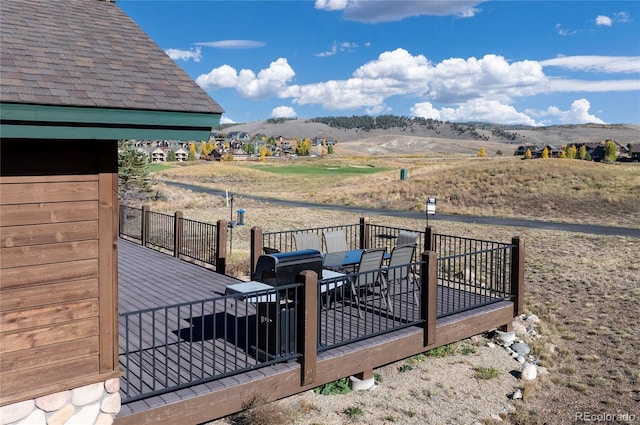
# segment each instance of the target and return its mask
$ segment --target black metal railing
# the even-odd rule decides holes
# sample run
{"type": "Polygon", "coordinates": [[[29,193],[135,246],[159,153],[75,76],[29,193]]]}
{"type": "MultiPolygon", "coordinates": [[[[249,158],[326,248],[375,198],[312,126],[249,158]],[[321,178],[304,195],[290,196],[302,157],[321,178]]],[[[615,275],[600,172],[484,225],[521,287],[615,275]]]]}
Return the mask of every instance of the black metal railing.
{"type": "Polygon", "coordinates": [[[420,317],[420,283],[413,270],[419,268],[419,262],[413,264],[381,269],[376,272],[379,276],[375,281],[371,281],[371,273],[352,273],[339,277],[320,280],[318,287],[319,310],[318,315],[318,351],[324,351],[334,347],[362,340],[403,328],[423,323],[424,319],[420,317]]]}
{"type": "Polygon", "coordinates": [[[147,247],[163,249],[169,251],[173,251],[175,246],[174,236],[175,228],[175,216],[151,211],[146,211],[144,222],[146,237],[145,243],[147,247]]]}
{"type": "Polygon", "coordinates": [[[218,234],[219,224],[206,223],[183,218],[179,211],[172,215],[150,211],[148,207],[138,208],[131,207],[121,204],[119,214],[120,219],[119,228],[120,236],[150,248],[161,250],[191,262],[214,266],[219,273],[224,273],[224,265],[217,259],[226,257],[226,247],[224,243],[218,241],[221,235],[218,234]]]}
{"type": "MultiPolygon", "coordinates": [[[[512,245],[482,241],[474,241],[472,247],[483,248],[477,251],[444,256],[438,256],[437,263],[438,295],[438,317],[443,317],[504,300],[510,300],[512,295],[511,278],[512,245]]],[[[457,241],[467,243],[471,240],[457,241]]],[[[455,245],[451,247],[455,251],[455,245]]]]}
{"type": "Polygon", "coordinates": [[[367,247],[372,248],[386,247],[387,252],[391,252],[396,244],[400,232],[407,231],[417,234],[417,243],[414,255],[414,261],[418,261],[422,252],[425,248],[425,244],[426,232],[423,230],[414,230],[380,225],[372,224],[368,224],[367,239],[367,247]]]}
{"type": "Polygon", "coordinates": [[[121,379],[121,400],[126,403],[240,373],[266,365],[291,360],[299,357],[297,338],[299,321],[297,308],[301,284],[292,284],[263,291],[222,296],[209,299],[123,313],[119,314],[120,328],[120,363],[125,375],[121,379]]]}
{"type": "Polygon", "coordinates": [[[350,225],[342,225],[302,229],[298,230],[290,230],[275,232],[267,232],[262,234],[262,246],[267,248],[267,250],[272,249],[281,252],[296,251],[296,246],[294,238],[294,234],[299,233],[314,233],[317,235],[319,244],[326,253],[326,248],[324,245],[323,232],[339,230],[344,231],[348,249],[357,249],[361,248],[361,225],[357,224],[350,225]]]}
{"type": "Polygon", "coordinates": [[[182,238],[179,247],[179,255],[203,262],[209,264],[216,265],[216,259],[215,254],[218,248],[216,243],[217,235],[217,226],[209,223],[200,222],[188,219],[180,219],[182,226],[182,238]]]}
{"type": "Polygon", "coordinates": [[[119,225],[119,234],[140,243],[142,239],[142,208],[135,208],[124,205],[120,205],[119,218],[120,216],[119,225]]]}

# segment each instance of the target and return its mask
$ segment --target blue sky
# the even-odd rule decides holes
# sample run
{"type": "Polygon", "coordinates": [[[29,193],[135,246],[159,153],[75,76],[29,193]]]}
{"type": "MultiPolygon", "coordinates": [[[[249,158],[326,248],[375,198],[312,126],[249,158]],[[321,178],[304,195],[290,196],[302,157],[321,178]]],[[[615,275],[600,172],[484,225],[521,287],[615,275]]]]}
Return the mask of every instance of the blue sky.
{"type": "Polygon", "coordinates": [[[591,123],[640,123],[640,1],[415,1],[333,0],[257,1],[119,0],[117,4],[180,66],[224,108],[223,122],[246,122],[274,118],[392,114],[461,122],[482,121],[509,124],[545,125],[591,123]]]}

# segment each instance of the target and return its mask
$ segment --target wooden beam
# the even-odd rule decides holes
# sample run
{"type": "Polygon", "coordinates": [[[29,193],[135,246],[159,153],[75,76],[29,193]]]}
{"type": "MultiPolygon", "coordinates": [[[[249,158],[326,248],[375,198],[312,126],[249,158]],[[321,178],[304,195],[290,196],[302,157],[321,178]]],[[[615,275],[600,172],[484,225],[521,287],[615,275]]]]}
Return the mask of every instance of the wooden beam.
{"type": "Polygon", "coordinates": [[[215,267],[217,272],[221,274],[226,274],[227,248],[228,222],[225,220],[218,220],[216,230],[216,242],[215,259],[216,263],[215,267]]]}
{"type": "Polygon", "coordinates": [[[262,254],[262,249],[263,233],[261,228],[257,227],[251,228],[250,239],[250,276],[252,276],[255,272],[259,256],[262,254]]]}
{"type": "Polygon", "coordinates": [[[304,280],[302,301],[298,313],[298,340],[302,349],[301,368],[301,386],[313,384],[316,380],[317,347],[318,341],[318,276],[316,272],[310,270],[306,270],[300,273],[304,280]]]}
{"type": "Polygon", "coordinates": [[[421,302],[421,317],[425,320],[424,329],[424,346],[434,345],[436,338],[437,302],[437,255],[433,250],[427,252],[423,252],[422,256],[421,273],[420,272],[422,293],[421,302]]]}
{"type": "Polygon", "coordinates": [[[514,311],[515,315],[521,315],[524,311],[524,303],[525,281],[524,275],[525,257],[525,243],[524,238],[518,237],[514,237],[512,240],[513,250],[512,248],[511,279],[512,300],[514,303],[514,311]]]}

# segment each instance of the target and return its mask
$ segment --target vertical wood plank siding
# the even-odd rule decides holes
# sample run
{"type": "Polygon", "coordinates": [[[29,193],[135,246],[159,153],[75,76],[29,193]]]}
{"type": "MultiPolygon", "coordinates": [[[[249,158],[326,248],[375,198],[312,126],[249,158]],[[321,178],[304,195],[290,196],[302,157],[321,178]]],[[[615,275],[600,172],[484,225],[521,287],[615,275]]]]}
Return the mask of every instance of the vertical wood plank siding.
{"type": "Polygon", "coordinates": [[[117,142],[87,141],[77,142],[3,141],[0,186],[0,381],[0,406],[32,397],[104,380],[106,375],[118,373],[116,344],[117,330],[117,258],[116,254],[117,232],[117,142]],[[29,152],[35,152],[51,161],[29,161],[29,152]]]}

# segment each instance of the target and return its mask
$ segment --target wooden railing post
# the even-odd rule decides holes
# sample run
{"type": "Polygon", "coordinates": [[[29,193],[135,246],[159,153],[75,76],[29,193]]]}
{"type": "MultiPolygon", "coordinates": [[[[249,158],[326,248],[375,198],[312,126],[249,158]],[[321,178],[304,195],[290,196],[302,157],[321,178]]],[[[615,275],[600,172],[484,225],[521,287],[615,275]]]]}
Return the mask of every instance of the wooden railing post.
{"type": "Polygon", "coordinates": [[[359,249],[368,249],[369,247],[370,222],[369,218],[365,217],[361,217],[359,225],[360,227],[360,244],[359,249]]]}
{"type": "Polygon", "coordinates": [[[299,349],[301,353],[301,386],[312,385],[316,381],[317,359],[318,329],[318,276],[316,272],[310,270],[306,270],[300,273],[304,280],[300,304],[298,308],[297,324],[299,349]]]}
{"type": "Polygon", "coordinates": [[[216,241],[215,260],[215,264],[216,272],[222,274],[226,274],[227,247],[227,243],[228,223],[226,220],[218,220],[216,226],[216,241]]]}
{"type": "Polygon", "coordinates": [[[256,269],[258,259],[262,252],[262,247],[263,233],[261,228],[257,227],[252,227],[250,235],[250,277],[252,277],[256,269]]]}
{"type": "Polygon", "coordinates": [[[174,214],[174,257],[179,258],[183,244],[183,237],[184,233],[183,224],[183,213],[180,211],[176,211],[174,214]]]}
{"type": "Polygon", "coordinates": [[[148,240],[149,232],[149,222],[148,217],[150,208],[147,204],[142,207],[141,218],[141,245],[146,246],[148,240]]]}
{"type": "Polygon", "coordinates": [[[421,274],[421,317],[425,320],[424,329],[424,347],[434,344],[436,340],[437,297],[437,254],[433,251],[426,251],[422,253],[421,274]]]}
{"type": "Polygon", "coordinates": [[[435,229],[431,226],[427,226],[425,227],[425,231],[424,250],[427,251],[435,251],[435,229]]]}
{"type": "Polygon", "coordinates": [[[524,312],[524,301],[525,281],[524,277],[525,255],[525,239],[518,236],[512,238],[512,244],[511,279],[511,284],[512,300],[514,304],[514,312],[517,316],[524,312]]]}
{"type": "Polygon", "coordinates": [[[121,237],[123,233],[124,220],[125,216],[124,211],[124,201],[119,199],[118,204],[118,236],[121,237]]]}

